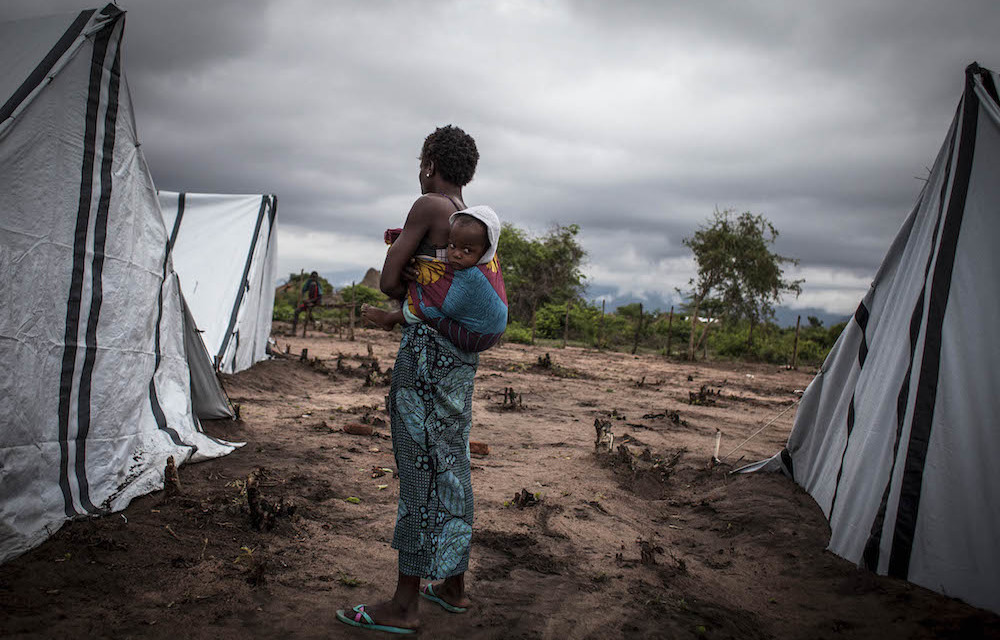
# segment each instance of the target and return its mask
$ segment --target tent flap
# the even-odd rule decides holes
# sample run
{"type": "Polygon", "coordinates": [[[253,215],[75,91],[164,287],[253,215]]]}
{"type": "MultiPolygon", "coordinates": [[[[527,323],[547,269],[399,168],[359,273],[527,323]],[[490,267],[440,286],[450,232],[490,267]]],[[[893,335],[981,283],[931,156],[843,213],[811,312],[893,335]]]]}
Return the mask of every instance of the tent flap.
{"type": "Polygon", "coordinates": [[[190,311],[185,303],[184,308],[184,339],[185,351],[190,369],[192,402],[195,414],[201,419],[231,419],[235,417],[226,394],[218,380],[210,358],[190,311]]]}

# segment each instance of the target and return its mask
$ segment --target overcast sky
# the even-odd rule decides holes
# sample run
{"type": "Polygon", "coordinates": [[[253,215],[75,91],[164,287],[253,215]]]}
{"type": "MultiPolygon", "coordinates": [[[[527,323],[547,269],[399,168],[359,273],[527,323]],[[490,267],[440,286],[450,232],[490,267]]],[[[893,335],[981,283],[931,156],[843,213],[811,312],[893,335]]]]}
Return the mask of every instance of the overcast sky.
{"type": "MultiPolygon", "coordinates": [[[[145,152],[158,188],[183,191],[279,194],[279,276],[314,268],[338,283],[360,278],[368,267],[382,268],[384,227],[400,226],[418,190],[417,157],[424,137],[438,126],[456,123],[476,138],[481,157],[476,179],[464,190],[467,204],[491,204],[505,221],[542,233],[552,224],[580,224],[591,291],[617,298],[665,302],[694,275],[694,263],[682,242],[719,207],[764,214],[780,230],[777,251],[802,260],[788,275],[806,279],[801,296],[785,305],[852,313],[915,198],[954,114],[968,62],[1000,68],[1000,1],[689,2],[497,1],[120,0],[127,13],[125,66],[145,152]]],[[[79,10],[94,4],[70,0],[1,0],[0,20],[79,10]]]]}

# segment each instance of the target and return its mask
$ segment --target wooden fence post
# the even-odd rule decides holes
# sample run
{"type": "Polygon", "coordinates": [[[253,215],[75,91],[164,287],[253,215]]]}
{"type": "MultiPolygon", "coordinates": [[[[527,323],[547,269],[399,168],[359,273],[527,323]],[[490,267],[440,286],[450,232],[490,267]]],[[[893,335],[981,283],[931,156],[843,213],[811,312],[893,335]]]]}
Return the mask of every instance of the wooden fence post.
{"type": "Polygon", "coordinates": [[[636,330],[634,340],[633,347],[631,352],[633,355],[637,353],[637,348],[643,322],[643,308],[642,303],[639,303],[639,316],[636,330]]]}
{"type": "Polygon", "coordinates": [[[562,348],[566,348],[568,340],[569,322],[570,308],[571,302],[567,301],[566,305],[566,309],[564,325],[564,331],[562,348]]]}
{"type": "Polygon", "coordinates": [[[793,348],[792,369],[797,369],[797,357],[799,338],[801,316],[800,314],[797,318],[796,328],[793,348]]]}
{"type": "Polygon", "coordinates": [[[301,280],[298,283],[298,290],[299,288],[296,305],[296,309],[302,302],[302,294],[301,287],[304,282],[305,277],[304,276],[304,269],[300,269],[300,276],[301,280]]]}
{"type": "Polygon", "coordinates": [[[598,348],[604,348],[604,342],[605,338],[604,334],[605,310],[606,300],[602,299],[602,308],[600,324],[598,339],[598,348]]]}
{"type": "Polygon", "coordinates": [[[696,303],[694,312],[688,312],[689,322],[689,342],[687,358],[688,360],[693,362],[695,360],[696,350],[696,338],[698,305],[696,303]]]}
{"type": "Polygon", "coordinates": [[[671,306],[668,322],[668,331],[666,349],[666,353],[665,355],[669,358],[671,354],[672,332],[672,325],[674,314],[674,308],[675,307],[671,306]]]}
{"type": "Polygon", "coordinates": [[[349,313],[349,332],[348,339],[351,341],[355,341],[355,311],[354,311],[356,299],[356,283],[352,281],[351,301],[349,313]]]}
{"type": "Polygon", "coordinates": [[[536,320],[537,300],[532,301],[531,329],[531,335],[530,344],[533,345],[535,344],[536,329],[536,320]]]}

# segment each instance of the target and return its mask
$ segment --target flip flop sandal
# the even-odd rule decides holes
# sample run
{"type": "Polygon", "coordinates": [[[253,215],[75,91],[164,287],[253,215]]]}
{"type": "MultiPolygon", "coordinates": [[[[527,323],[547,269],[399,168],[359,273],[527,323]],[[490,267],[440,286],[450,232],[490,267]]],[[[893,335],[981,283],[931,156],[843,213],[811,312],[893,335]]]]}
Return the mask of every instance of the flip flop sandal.
{"type": "Polygon", "coordinates": [[[432,584],[428,583],[421,589],[420,594],[423,597],[439,605],[448,612],[455,613],[463,613],[467,612],[468,608],[451,605],[436,595],[434,594],[432,584]]]}
{"type": "Polygon", "coordinates": [[[417,633],[417,629],[377,624],[365,610],[365,605],[360,604],[353,607],[353,615],[346,614],[344,610],[338,610],[336,613],[338,620],[348,625],[364,629],[376,630],[396,634],[413,634],[417,633]]]}

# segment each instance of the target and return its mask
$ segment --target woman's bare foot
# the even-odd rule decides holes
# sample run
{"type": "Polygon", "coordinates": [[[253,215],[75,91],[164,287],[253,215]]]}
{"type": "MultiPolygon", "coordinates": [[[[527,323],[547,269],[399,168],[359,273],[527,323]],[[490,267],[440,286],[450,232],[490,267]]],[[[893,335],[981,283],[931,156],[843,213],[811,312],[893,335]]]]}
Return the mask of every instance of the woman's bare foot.
{"type": "Polygon", "coordinates": [[[443,600],[451,606],[465,608],[470,607],[472,604],[466,593],[464,586],[464,573],[456,576],[452,576],[440,582],[430,584],[434,595],[443,600]]]}
{"type": "MultiPolygon", "coordinates": [[[[420,599],[419,594],[420,576],[408,576],[400,573],[394,595],[390,600],[371,606],[365,606],[364,610],[372,620],[373,624],[411,629],[419,629],[419,623],[418,608],[420,599]]],[[[344,615],[353,621],[356,614],[351,608],[343,611],[338,611],[338,617],[344,615]]]]}
{"type": "Polygon", "coordinates": [[[391,313],[364,303],[361,308],[361,317],[366,321],[386,331],[391,331],[396,324],[393,319],[391,313]]]}
{"type": "MultiPolygon", "coordinates": [[[[365,611],[371,618],[375,624],[410,629],[419,629],[418,603],[414,601],[408,606],[404,606],[394,599],[374,605],[365,605],[365,611]]],[[[344,614],[353,617],[352,609],[345,609],[344,614]]]]}

